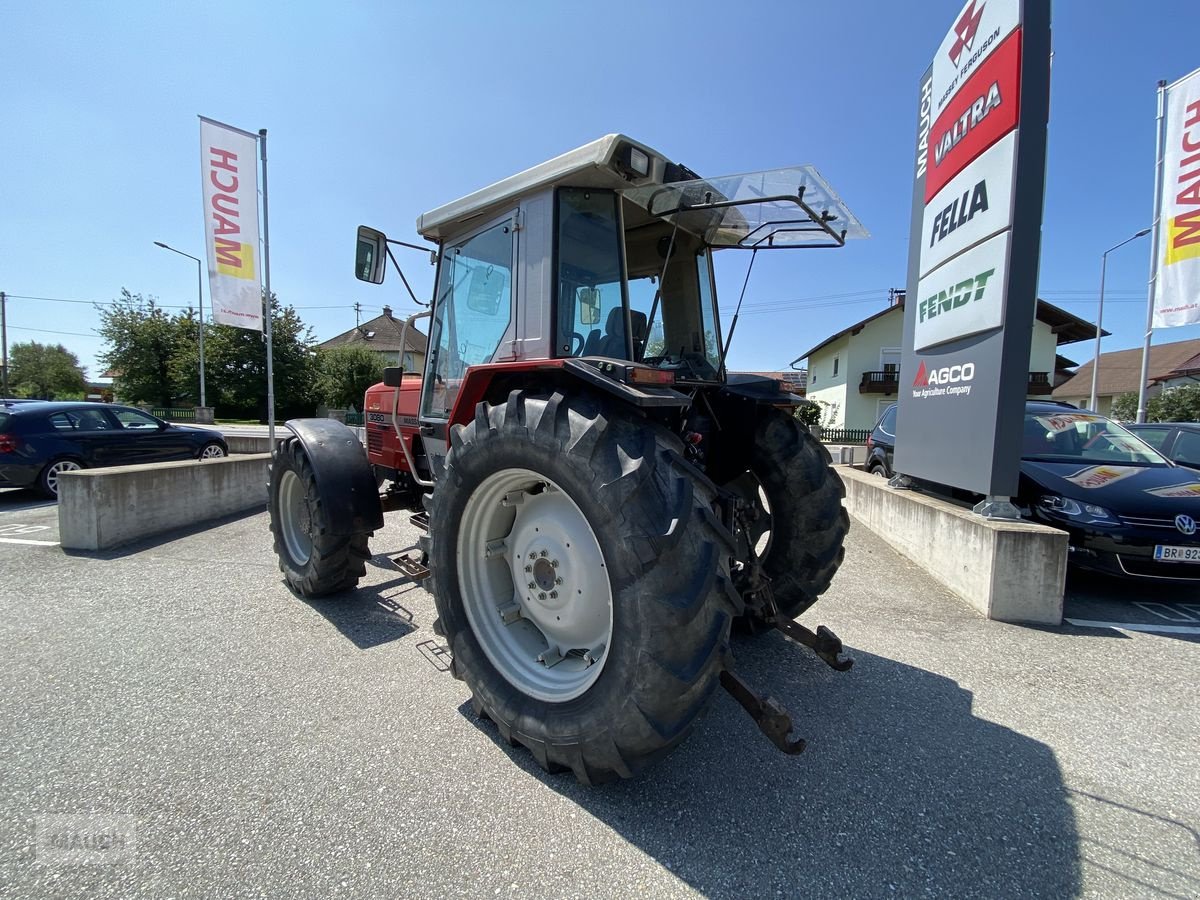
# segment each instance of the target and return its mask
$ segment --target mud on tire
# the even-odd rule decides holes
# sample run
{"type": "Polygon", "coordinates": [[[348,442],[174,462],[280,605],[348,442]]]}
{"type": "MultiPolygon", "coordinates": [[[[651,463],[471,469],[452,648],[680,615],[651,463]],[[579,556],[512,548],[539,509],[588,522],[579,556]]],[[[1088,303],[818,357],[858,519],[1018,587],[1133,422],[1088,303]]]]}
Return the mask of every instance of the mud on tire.
{"type": "MultiPolygon", "coordinates": [[[[583,784],[632,776],[679,745],[707,707],[728,660],[730,623],[741,607],[727,575],[733,539],[711,510],[716,488],[681,456],[681,445],[675,436],[611,403],[586,396],[537,395],[515,390],[502,405],[479,404],[474,422],[453,428],[444,474],[432,496],[428,589],[435,597],[441,628],[453,653],[454,674],[470,686],[474,711],[493,720],[505,741],[526,747],[547,771],[570,769],[583,784]],[[509,519],[509,534],[479,534],[480,504],[513,472],[532,474],[571,501],[555,501],[585,521],[603,558],[606,587],[578,603],[611,603],[611,639],[594,664],[602,668],[559,694],[538,689],[547,667],[534,656],[500,652],[507,638],[494,627],[473,628],[467,605],[478,619],[480,601],[464,595],[464,582],[476,578],[462,560],[489,552],[517,554],[518,547],[501,548],[498,540],[514,541],[528,530],[522,519],[509,519]]],[[[514,599],[534,606],[523,585],[525,559],[504,562],[501,596],[491,597],[497,614],[514,599]]],[[[562,567],[581,564],[567,550],[562,567]]],[[[483,519],[492,515],[503,532],[505,517],[484,511],[483,519]]],[[[539,634],[548,644],[553,625],[539,634]]],[[[530,609],[528,616],[544,615],[544,609],[530,609]]]]}
{"type": "Polygon", "coordinates": [[[849,517],[842,504],[846,488],[832,468],[829,452],[792,416],[774,409],[765,411],[757,423],[749,469],[765,493],[770,510],[770,537],[763,563],[765,574],[771,578],[775,601],[781,614],[792,619],[810,607],[829,586],[844,557],[844,541],[849,529],[849,517]]]}
{"type": "Polygon", "coordinates": [[[328,533],[327,524],[313,471],[302,443],[294,436],[286,439],[275,449],[270,475],[268,502],[270,525],[280,569],[291,588],[303,597],[318,597],[352,589],[365,574],[365,563],[370,557],[368,534],[334,535],[328,533]]]}

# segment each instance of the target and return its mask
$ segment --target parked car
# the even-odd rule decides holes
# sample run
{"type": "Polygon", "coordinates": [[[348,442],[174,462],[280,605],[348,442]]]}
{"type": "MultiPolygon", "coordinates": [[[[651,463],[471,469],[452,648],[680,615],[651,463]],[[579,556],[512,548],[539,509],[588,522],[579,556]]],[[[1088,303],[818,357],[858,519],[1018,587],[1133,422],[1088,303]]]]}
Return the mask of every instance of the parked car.
{"type": "Polygon", "coordinates": [[[882,414],[868,437],[866,444],[867,450],[866,471],[877,476],[889,478],[893,475],[893,456],[895,444],[897,405],[892,403],[882,414]]]}
{"type": "Polygon", "coordinates": [[[1200,470],[1200,423],[1146,423],[1144,424],[1128,424],[1124,427],[1152,446],[1163,455],[1177,464],[1200,470]]]}
{"type": "Polygon", "coordinates": [[[228,445],[220,434],[212,430],[168,423],[137,409],[123,406],[81,402],[39,402],[0,406],[0,487],[34,488],[50,498],[58,497],[58,473],[85,468],[145,463],[195,458],[208,460],[228,455],[228,445]]]}
{"type": "MultiPolygon", "coordinates": [[[[1027,518],[1068,532],[1071,565],[1125,577],[1141,577],[1193,582],[1200,581],[1200,473],[1174,464],[1128,430],[1095,413],[1055,403],[1030,401],[1026,403],[1017,505],[1027,518]]],[[[884,413],[872,433],[868,461],[890,476],[895,442],[895,404],[884,413]]]]}

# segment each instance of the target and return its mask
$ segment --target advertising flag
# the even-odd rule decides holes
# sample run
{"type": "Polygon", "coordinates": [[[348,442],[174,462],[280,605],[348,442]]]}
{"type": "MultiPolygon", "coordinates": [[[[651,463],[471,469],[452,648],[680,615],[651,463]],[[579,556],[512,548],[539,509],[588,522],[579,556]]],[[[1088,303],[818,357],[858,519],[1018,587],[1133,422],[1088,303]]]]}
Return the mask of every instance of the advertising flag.
{"type": "Polygon", "coordinates": [[[259,331],[263,330],[262,297],[258,251],[260,237],[258,215],[258,139],[256,135],[200,116],[202,178],[207,260],[214,322],[259,331]]]}
{"type": "Polygon", "coordinates": [[[1158,328],[1200,323],[1200,68],[1167,88],[1165,102],[1165,135],[1161,190],[1161,209],[1157,238],[1158,255],[1153,327],[1158,328]]]}

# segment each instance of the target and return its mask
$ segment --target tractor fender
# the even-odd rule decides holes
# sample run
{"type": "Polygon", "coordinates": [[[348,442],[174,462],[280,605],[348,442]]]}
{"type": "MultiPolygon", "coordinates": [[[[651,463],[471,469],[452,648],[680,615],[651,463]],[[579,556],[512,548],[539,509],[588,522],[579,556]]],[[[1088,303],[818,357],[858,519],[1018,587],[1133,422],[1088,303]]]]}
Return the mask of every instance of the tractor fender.
{"type": "Polygon", "coordinates": [[[383,528],[383,514],[377,483],[363,447],[354,432],[343,424],[331,419],[291,419],[284,424],[300,442],[312,468],[328,529],[334,534],[345,535],[363,533],[383,528]]]}

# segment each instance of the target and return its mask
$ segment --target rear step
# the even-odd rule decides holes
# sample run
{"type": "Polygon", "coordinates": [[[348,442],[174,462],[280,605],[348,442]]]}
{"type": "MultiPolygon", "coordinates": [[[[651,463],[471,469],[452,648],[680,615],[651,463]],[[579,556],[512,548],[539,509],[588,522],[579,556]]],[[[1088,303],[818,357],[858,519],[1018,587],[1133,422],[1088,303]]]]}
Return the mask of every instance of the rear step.
{"type": "Polygon", "coordinates": [[[429,516],[427,512],[419,512],[410,516],[409,520],[411,524],[428,533],[430,526],[429,516]]]}
{"type": "Polygon", "coordinates": [[[413,554],[388,557],[393,565],[402,573],[410,579],[419,583],[430,576],[430,569],[413,554]]]}

